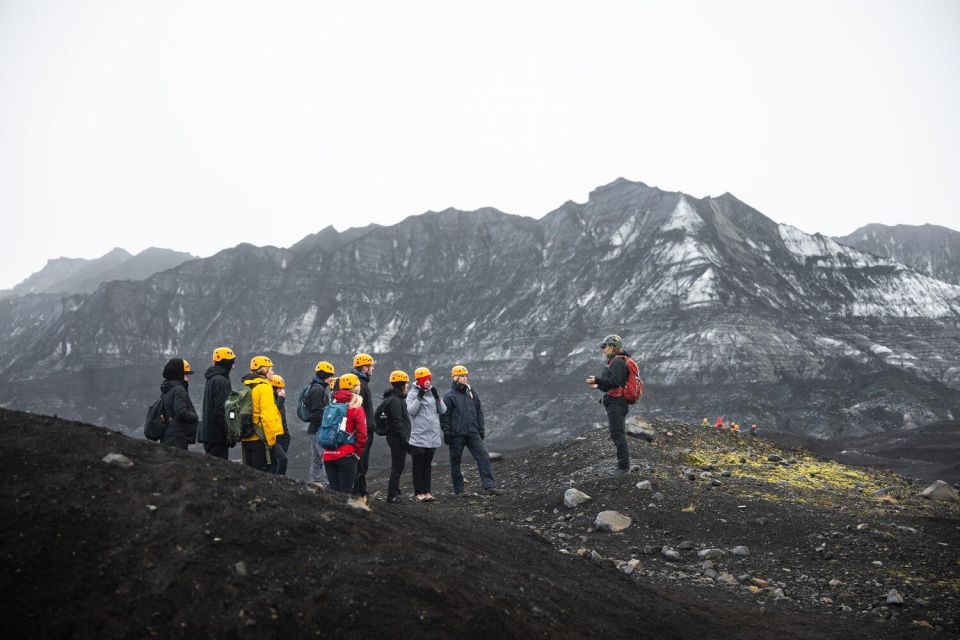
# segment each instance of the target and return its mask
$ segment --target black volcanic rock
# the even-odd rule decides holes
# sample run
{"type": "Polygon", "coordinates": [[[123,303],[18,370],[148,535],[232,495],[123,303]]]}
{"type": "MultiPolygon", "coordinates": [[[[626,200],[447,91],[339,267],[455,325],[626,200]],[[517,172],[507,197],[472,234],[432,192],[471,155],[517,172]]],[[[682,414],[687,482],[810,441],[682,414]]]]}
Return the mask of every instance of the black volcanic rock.
{"type": "Polygon", "coordinates": [[[960,232],[945,227],[927,224],[923,225],[900,225],[890,226],[879,224],[869,224],[846,236],[834,238],[839,242],[877,255],[891,258],[941,280],[955,284],[960,284],[960,232]]]}

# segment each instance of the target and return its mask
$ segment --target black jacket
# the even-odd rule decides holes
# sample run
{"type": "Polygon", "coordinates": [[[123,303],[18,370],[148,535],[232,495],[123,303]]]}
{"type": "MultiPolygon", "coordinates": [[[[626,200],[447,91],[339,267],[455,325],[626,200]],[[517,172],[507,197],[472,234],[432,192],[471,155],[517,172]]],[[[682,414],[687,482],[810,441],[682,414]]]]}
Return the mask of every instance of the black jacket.
{"type": "Polygon", "coordinates": [[[440,415],[441,428],[446,436],[462,436],[479,435],[482,439],[485,435],[484,418],[480,399],[476,391],[466,385],[453,381],[451,388],[444,396],[443,401],[447,408],[446,412],[440,415]]]}
{"type": "Polygon", "coordinates": [[[596,382],[600,390],[605,392],[602,401],[604,405],[614,402],[626,403],[622,396],[616,397],[610,397],[609,392],[622,387],[627,383],[629,376],[629,369],[623,357],[618,356],[630,357],[629,353],[620,351],[609,358],[605,367],[600,376],[598,376],[596,382]]]}
{"type": "Polygon", "coordinates": [[[411,430],[411,421],[405,400],[406,396],[399,393],[394,388],[384,391],[383,398],[386,403],[384,410],[387,416],[388,428],[388,435],[398,435],[404,443],[408,443],[410,438],[411,430]]]}
{"type": "Polygon", "coordinates": [[[198,417],[189,395],[187,383],[182,380],[165,380],[160,387],[163,399],[164,413],[170,420],[164,433],[163,441],[166,442],[172,439],[185,440],[189,443],[194,443],[196,439],[198,417]]]}
{"type": "Polygon", "coordinates": [[[227,440],[227,431],[224,405],[232,388],[229,378],[229,369],[223,367],[218,364],[208,367],[204,374],[206,380],[202,404],[202,420],[198,440],[203,443],[216,443],[225,444],[227,440]]]}
{"type": "MultiPolygon", "coordinates": [[[[355,369],[354,372],[358,377],[361,383],[360,388],[360,395],[363,401],[363,409],[365,413],[367,425],[372,425],[374,410],[375,408],[372,399],[372,393],[369,388],[369,376],[355,369]]],[[[373,437],[373,431],[371,427],[368,431],[368,437],[373,437]]]]}
{"type": "Polygon", "coordinates": [[[274,399],[279,413],[281,417],[281,421],[283,432],[281,435],[289,436],[286,417],[285,404],[285,396],[279,396],[276,389],[274,389],[274,399]]]}
{"type": "Polygon", "coordinates": [[[321,424],[324,410],[327,405],[330,401],[330,395],[328,382],[315,376],[311,382],[306,401],[306,405],[310,413],[310,421],[307,429],[308,434],[316,434],[321,424]]]}

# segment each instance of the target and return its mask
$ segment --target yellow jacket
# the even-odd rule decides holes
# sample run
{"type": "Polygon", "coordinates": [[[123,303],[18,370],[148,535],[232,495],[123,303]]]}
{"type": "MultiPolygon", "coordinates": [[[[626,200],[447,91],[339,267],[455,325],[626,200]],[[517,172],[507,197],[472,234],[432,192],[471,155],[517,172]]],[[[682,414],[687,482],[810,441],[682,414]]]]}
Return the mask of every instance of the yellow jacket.
{"type": "MultiPolygon", "coordinates": [[[[267,445],[271,447],[275,445],[277,436],[283,433],[282,420],[274,399],[273,388],[268,380],[259,376],[244,380],[243,384],[251,386],[251,395],[253,419],[254,424],[262,428],[267,441],[267,445]]],[[[258,434],[242,439],[246,441],[255,441],[260,440],[258,434]]]]}

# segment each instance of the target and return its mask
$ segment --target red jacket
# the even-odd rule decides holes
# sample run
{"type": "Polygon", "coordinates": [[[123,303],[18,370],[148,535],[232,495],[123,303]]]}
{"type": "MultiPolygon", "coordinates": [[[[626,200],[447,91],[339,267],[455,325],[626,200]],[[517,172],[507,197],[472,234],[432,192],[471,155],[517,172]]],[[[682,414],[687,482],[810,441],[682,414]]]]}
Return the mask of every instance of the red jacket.
{"type": "Polygon", "coordinates": [[[363,402],[362,397],[346,390],[337,390],[333,397],[333,402],[350,404],[346,416],[346,432],[356,434],[356,442],[352,444],[345,444],[333,451],[323,451],[323,461],[331,461],[340,459],[352,454],[358,457],[362,454],[367,442],[368,437],[366,423],[366,416],[362,406],[363,402]]]}

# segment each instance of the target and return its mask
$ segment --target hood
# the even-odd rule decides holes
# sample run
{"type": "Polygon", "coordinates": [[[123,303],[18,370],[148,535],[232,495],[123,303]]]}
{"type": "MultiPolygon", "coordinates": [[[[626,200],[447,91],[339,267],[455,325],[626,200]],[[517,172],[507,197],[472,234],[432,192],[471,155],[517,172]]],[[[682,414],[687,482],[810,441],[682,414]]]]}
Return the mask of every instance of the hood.
{"type": "Polygon", "coordinates": [[[451,384],[451,389],[466,394],[469,389],[469,386],[458,382],[454,380],[451,384]]]}
{"type": "Polygon", "coordinates": [[[354,374],[357,375],[360,380],[365,382],[369,382],[369,375],[358,370],[358,369],[354,368],[353,371],[354,374]]]}
{"type": "Polygon", "coordinates": [[[249,374],[243,377],[243,385],[253,386],[259,384],[270,384],[270,381],[262,377],[255,374],[249,374]]]}
{"type": "Polygon", "coordinates": [[[182,381],[184,376],[184,360],[181,358],[171,358],[164,367],[163,374],[164,379],[169,380],[178,380],[182,381]]]}
{"type": "Polygon", "coordinates": [[[363,401],[362,397],[347,390],[337,390],[334,394],[334,401],[340,403],[348,403],[349,408],[361,408],[363,401]]]}
{"type": "Polygon", "coordinates": [[[188,385],[186,381],[182,380],[169,380],[164,380],[164,381],[161,385],[161,393],[164,394],[168,392],[171,389],[177,386],[181,386],[188,390],[188,385]]]}
{"type": "Polygon", "coordinates": [[[402,398],[406,396],[401,394],[397,390],[393,388],[389,388],[383,392],[382,397],[384,400],[392,396],[396,396],[402,398]]]}
{"type": "Polygon", "coordinates": [[[627,352],[623,350],[619,352],[610,356],[607,360],[608,364],[610,362],[615,358],[619,356],[623,356],[629,358],[633,357],[627,352]]]}
{"type": "Polygon", "coordinates": [[[208,367],[204,373],[204,378],[208,380],[212,377],[216,375],[221,375],[229,378],[229,373],[231,368],[224,367],[219,364],[208,367]]]}

